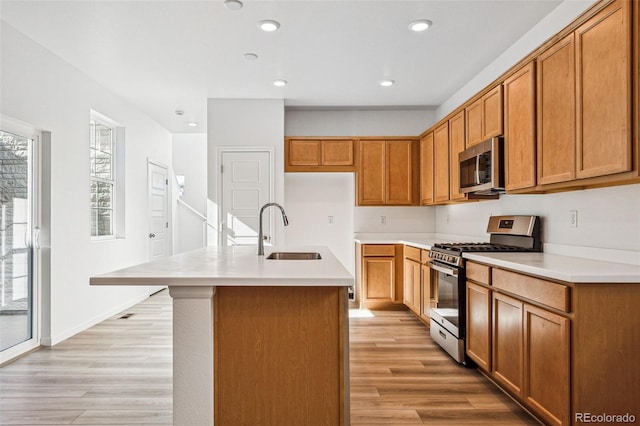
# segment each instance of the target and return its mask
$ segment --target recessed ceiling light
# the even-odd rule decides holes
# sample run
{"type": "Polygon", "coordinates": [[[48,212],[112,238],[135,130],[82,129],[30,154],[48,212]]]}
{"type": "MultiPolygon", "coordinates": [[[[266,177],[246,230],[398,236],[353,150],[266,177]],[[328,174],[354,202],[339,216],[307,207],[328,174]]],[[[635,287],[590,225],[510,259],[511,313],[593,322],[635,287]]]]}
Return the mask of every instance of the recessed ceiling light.
{"type": "Polygon", "coordinates": [[[418,32],[424,31],[431,27],[432,25],[432,21],[425,19],[419,19],[421,20],[416,20],[412,22],[409,24],[409,28],[411,31],[418,32]]]}
{"type": "Polygon", "coordinates": [[[237,10],[242,9],[243,5],[242,1],[236,0],[225,0],[224,3],[225,7],[230,10],[237,10]]]}
{"type": "Polygon", "coordinates": [[[280,26],[280,23],[274,20],[262,20],[257,23],[258,28],[266,32],[272,32],[278,30],[280,26]]]}
{"type": "Polygon", "coordinates": [[[245,60],[252,61],[257,59],[258,57],[258,55],[253,53],[245,53],[243,56],[245,60]]]}
{"type": "Polygon", "coordinates": [[[273,81],[273,85],[277,87],[283,87],[287,85],[288,83],[286,80],[282,79],[278,79],[273,81]]]}
{"type": "Polygon", "coordinates": [[[384,80],[382,80],[379,82],[380,86],[384,87],[388,87],[393,85],[395,82],[394,80],[386,79],[384,80]]]}
{"type": "Polygon", "coordinates": [[[186,124],[190,127],[197,127],[198,125],[198,123],[196,122],[189,122],[186,124]]]}

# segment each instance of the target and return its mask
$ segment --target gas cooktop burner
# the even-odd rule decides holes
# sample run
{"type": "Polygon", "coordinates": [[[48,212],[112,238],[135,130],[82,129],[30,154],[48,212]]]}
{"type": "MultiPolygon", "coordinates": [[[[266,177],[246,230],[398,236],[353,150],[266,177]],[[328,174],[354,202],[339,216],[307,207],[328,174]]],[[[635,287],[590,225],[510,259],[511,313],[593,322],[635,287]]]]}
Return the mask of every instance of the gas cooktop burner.
{"type": "Polygon", "coordinates": [[[522,247],[499,244],[476,242],[478,243],[440,243],[434,244],[433,248],[459,253],[466,252],[489,252],[530,251],[522,247]]]}

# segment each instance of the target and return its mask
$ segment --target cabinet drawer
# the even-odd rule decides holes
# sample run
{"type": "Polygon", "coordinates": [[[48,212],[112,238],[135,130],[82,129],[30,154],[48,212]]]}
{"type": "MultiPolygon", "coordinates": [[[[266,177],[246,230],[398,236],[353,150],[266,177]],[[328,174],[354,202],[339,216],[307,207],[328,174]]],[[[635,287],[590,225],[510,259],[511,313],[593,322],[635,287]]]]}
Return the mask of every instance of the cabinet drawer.
{"type": "Polygon", "coordinates": [[[395,256],[395,246],[393,245],[371,244],[367,244],[362,246],[363,256],[395,256]]]}
{"type": "Polygon", "coordinates": [[[467,261],[465,266],[466,276],[469,279],[481,283],[489,285],[490,283],[491,269],[489,266],[483,265],[476,263],[467,261]]]}
{"type": "Polygon", "coordinates": [[[492,271],[492,281],[493,287],[509,292],[513,294],[550,307],[561,311],[570,312],[570,288],[564,285],[512,272],[494,268],[492,271]]]}
{"type": "Polygon", "coordinates": [[[418,248],[413,247],[409,246],[404,246],[404,257],[407,259],[414,260],[412,261],[420,262],[421,257],[420,254],[420,249],[418,248]]]}
{"type": "Polygon", "coordinates": [[[424,250],[421,250],[421,263],[426,264],[428,261],[429,263],[429,252],[430,251],[422,249],[424,250]]]}

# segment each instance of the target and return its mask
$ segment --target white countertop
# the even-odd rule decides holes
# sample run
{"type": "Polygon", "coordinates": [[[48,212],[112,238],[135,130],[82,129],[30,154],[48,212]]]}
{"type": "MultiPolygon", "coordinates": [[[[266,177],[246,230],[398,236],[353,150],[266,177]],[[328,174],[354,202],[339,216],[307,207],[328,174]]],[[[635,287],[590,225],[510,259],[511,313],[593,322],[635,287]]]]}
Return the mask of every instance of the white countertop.
{"type": "MultiPolygon", "coordinates": [[[[640,283],[640,265],[600,261],[586,258],[575,257],[544,253],[537,253],[526,252],[522,253],[464,253],[463,257],[493,266],[500,267],[545,278],[576,283],[640,283]]],[[[433,244],[441,242],[452,242],[450,240],[433,237],[425,238],[421,236],[415,239],[408,235],[401,235],[385,234],[377,235],[367,234],[366,236],[356,237],[355,241],[364,244],[403,244],[429,250],[433,244]]]]}
{"type": "Polygon", "coordinates": [[[351,286],[355,280],[327,247],[314,246],[306,247],[265,247],[265,256],[257,256],[257,246],[214,247],[210,246],[112,272],[90,278],[90,285],[155,285],[178,286],[351,286]],[[269,260],[265,258],[272,252],[319,252],[322,260],[269,260]]]}
{"type": "Polygon", "coordinates": [[[462,254],[465,259],[474,260],[494,266],[506,268],[533,275],[574,283],[640,283],[640,266],[636,265],[600,261],[582,258],[557,255],[552,254],[524,252],[525,253],[485,253],[481,254],[469,253],[462,254]]]}

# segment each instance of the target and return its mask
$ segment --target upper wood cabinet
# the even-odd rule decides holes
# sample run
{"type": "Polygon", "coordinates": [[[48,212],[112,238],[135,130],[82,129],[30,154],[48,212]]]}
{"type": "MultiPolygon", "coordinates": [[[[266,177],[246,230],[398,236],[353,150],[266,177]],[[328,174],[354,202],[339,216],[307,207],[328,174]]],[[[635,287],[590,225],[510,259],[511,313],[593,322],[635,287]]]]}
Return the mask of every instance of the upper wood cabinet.
{"type": "Polygon", "coordinates": [[[464,110],[460,110],[456,115],[449,119],[449,157],[450,161],[449,172],[450,176],[449,181],[449,189],[450,193],[449,200],[452,201],[466,200],[466,195],[460,192],[459,177],[459,155],[465,148],[465,115],[464,110]]]}
{"type": "Polygon", "coordinates": [[[449,182],[450,178],[449,173],[450,164],[449,155],[449,124],[448,120],[435,129],[434,134],[434,200],[436,203],[448,201],[450,196],[449,191],[449,182]]]}
{"type": "Polygon", "coordinates": [[[385,205],[385,179],[386,171],[385,152],[386,142],[382,140],[371,140],[361,142],[359,152],[359,168],[357,174],[357,205],[385,205]]]}
{"type": "Polygon", "coordinates": [[[537,178],[539,185],[569,181],[575,179],[576,150],[576,101],[575,78],[575,51],[574,34],[572,33],[540,55],[536,60],[537,72],[537,178]]]}
{"type": "Polygon", "coordinates": [[[466,148],[495,136],[501,136],[503,133],[503,101],[502,86],[498,85],[492,89],[474,102],[465,108],[466,124],[466,148]]]}
{"type": "Polygon", "coordinates": [[[318,139],[296,138],[285,138],[285,172],[344,172],[355,171],[355,154],[356,144],[354,140],[350,139],[318,139]]]}
{"type": "Polygon", "coordinates": [[[532,61],[504,81],[505,154],[505,187],[507,191],[534,187],[536,183],[536,156],[535,123],[536,100],[535,87],[535,67],[532,61]]]}
{"type": "Polygon", "coordinates": [[[631,83],[631,2],[617,0],[613,2],[592,17],[563,39],[540,54],[537,59],[537,185],[547,185],[573,182],[577,179],[593,178],[631,171],[633,167],[632,154],[633,149],[631,108],[632,98],[631,83]]]}
{"type": "Polygon", "coordinates": [[[577,73],[576,77],[578,126],[577,131],[577,165],[576,175],[579,179],[628,171],[632,169],[631,109],[632,93],[631,87],[631,5],[639,3],[626,0],[616,0],[575,30],[577,73]]]}
{"type": "Polygon", "coordinates": [[[359,152],[359,166],[357,174],[357,205],[408,205],[417,204],[418,190],[418,153],[419,147],[416,140],[361,140],[359,152]]]}
{"type": "Polygon", "coordinates": [[[433,132],[429,132],[420,140],[420,189],[421,205],[429,205],[434,203],[434,136],[433,132]]]}

